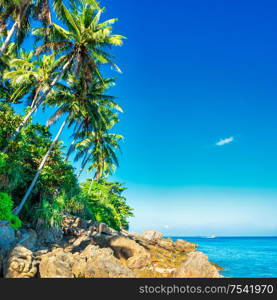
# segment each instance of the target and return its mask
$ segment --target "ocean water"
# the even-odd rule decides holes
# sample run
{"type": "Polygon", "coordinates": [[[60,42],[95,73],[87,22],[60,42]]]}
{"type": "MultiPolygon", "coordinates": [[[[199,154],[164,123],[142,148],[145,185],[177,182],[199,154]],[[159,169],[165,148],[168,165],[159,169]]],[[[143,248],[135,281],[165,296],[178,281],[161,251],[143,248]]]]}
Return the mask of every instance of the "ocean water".
{"type": "Polygon", "coordinates": [[[218,237],[214,238],[194,237],[173,237],[172,240],[183,239],[198,244],[198,250],[204,252],[209,258],[209,260],[221,266],[224,270],[219,272],[225,277],[230,278],[277,278],[277,237],[218,237]]]}

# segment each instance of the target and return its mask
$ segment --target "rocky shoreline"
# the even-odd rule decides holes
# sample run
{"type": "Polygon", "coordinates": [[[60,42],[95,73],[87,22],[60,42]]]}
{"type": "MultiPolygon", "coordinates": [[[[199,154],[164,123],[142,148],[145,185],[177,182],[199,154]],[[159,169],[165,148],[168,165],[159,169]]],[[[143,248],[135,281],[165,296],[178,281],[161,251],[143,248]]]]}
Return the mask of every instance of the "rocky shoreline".
{"type": "Polygon", "coordinates": [[[165,239],[160,232],[150,230],[140,235],[133,233],[115,231],[104,224],[91,221],[86,221],[66,213],[63,218],[63,230],[36,231],[32,229],[22,229],[15,232],[6,224],[0,224],[0,277],[9,278],[218,278],[220,267],[210,262],[204,253],[197,251],[197,245],[183,240],[178,240],[174,242],[169,238],[165,239]]]}

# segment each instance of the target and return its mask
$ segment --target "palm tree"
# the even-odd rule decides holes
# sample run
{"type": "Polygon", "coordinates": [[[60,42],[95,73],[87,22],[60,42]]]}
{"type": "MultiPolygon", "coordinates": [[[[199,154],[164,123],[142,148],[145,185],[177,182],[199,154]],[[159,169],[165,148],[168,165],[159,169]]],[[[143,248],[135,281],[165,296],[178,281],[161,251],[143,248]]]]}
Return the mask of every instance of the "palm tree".
{"type": "Polygon", "coordinates": [[[11,97],[14,103],[26,95],[29,95],[28,99],[32,101],[31,108],[34,107],[40,92],[42,92],[48,88],[51,80],[51,76],[55,75],[55,70],[59,65],[59,60],[55,60],[55,55],[45,55],[41,58],[34,58],[34,54],[32,51],[28,53],[21,49],[18,57],[11,60],[9,64],[11,70],[6,70],[4,73],[3,79],[10,80],[11,85],[15,90],[11,97]]]}
{"type": "Polygon", "coordinates": [[[90,192],[94,181],[98,181],[101,179],[113,174],[116,168],[119,164],[117,156],[116,151],[120,149],[119,141],[124,140],[122,135],[105,132],[91,132],[86,139],[79,143],[77,146],[81,148],[85,147],[87,149],[87,153],[85,158],[82,163],[81,168],[78,174],[78,178],[79,177],[87,164],[91,161],[91,164],[88,169],[89,171],[93,171],[95,172],[93,180],[91,180],[91,184],[89,190],[89,194],[90,192]]]}
{"type": "MultiPolygon", "coordinates": [[[[16,47],[15,43],[10,43],[6,50],[5,54],[2,57],[2,61],[0,58],[0,78],[3,78],[3,75],[5,71],[9,68],[9,64],[11,60],[13,60],[16,56],[16,47]]],[[[2,101],[9,102],[13,102],[12,99],[11,95],[13,94],[14,90],[11,85],[7,80],[1,80],[0,83],[0,100],[2,101]]]]}
{"type": "MultiPolygon", "coordinates": [[[[122,108],[114,101],[115,97],[111,96],[105,94],[105,91],[112,87],[115,83],[113,78],[107,78],[100,80],[96,78],[93,78],[88,87],[86,82],[82,82],[81,86],[86,95],[86,99],[93,99],[93,105],[96,105],[95,110],[98,114],[94,114],[90,110],[91,102],[87,101],[82,101],[81,105],[85,107],[84,108],[81,121],[76,125],[73,135],[73,139],[71,143],[66,156],[66,160],[68,160],[71,153],[75,150],[75,146],[78,139],[84,139],[88,133],[94,130],[98,130],[99,128],[106,129],[110,126],[111,122],[110,116],[113,115],[114,122],[118,121],[117,115],[111,112],[114,111],[123,112],[122,108]]],[[[65,97],[64,92],[66,90],[65,86],[61,95],[62,100],[65,97]]],[[[80,92],[76,91],[71,93],[79,94],[80,92]]]]}
{"type": "MultiPolygon", "coordinates": [[[[63,115],[67,115],[49,149],[45,155],[40,165],[32,182],[22,200],[19,206],[15,209],[14,214],[19,214],[24,205],[31,193],[48,158],[61,135],[66,125],[71,125],[74,123],[83,122],[83,116],[89,115],[91,125],[97,128],[96,122],[101,123],[100,127],[104,127],[105,120],[101,114],[101,110],[97,101],[103,100],[103,94],[100,99],[96,99],[99,95],[95,94],[87,93],[82,84],[84,80],[75,80],[73,75],[69,75],[67,82],[70,86],[65,88],[65,86],[51,95],[48,100],[49,104],[55,104],[60,106],[52,117],[48,120],[47,125],[50,126],[55,122],[63,115]],[[92,94],[95,98],[89,98],[92,94]]],[[[112,102],[110,105],[114,107],[117,105],[112,102]]],[[[94,89],[97,84],[92,86],[94,89]]],[[[100,84],[103,84],[101,80],[100,84]]]]}
{"type": "MultiPolygon", "coordinates": [[[[16,32],[16,42],[18,46],[22,43],[26,35],[30,28],[29,22],[31,17],[38,20],[42,22],[44,26],[52,24],[52,19],[49,0],[0,0],[0,32],[6,36],[5,40],[2,45],[0,49],[0,58],[6,50],[16,32]],[[7,29],[7,22],[11,17],[14,23],[8,33],[7,29]]],[[[53,0],[54,4],[57,5],[63,0],[53,0]]]]}
{"type": "MultiPolygon", "coordinates": [[[[102,77],[98,69],[98,64],[109,63],[119,71],[119,69],[112,60],[112,56],[102,49],[104,49],[113,45],[117,46],[122,45],[123,36],[119,35],[112,35],[112,26],[117,20],[113,19],[100,23],[100,17],[103,10],[96,7],[93,0],[82,0],[80,9],[77,9],[75,4],[70,12],[60,0],[55,3],[55,9],[63,22],[68,28],[68,30],[54,23],[50,27],[50,31],[44,27],[34,30],[35,35],[42,37],[48,36],[51,41],[45,42],[43,46],[39,47],[36,54],[40,54],[44,51],[53,50],[57,53],[61,53],[64,55],[59,59],[65,63],[60,71],[48,87],[38,98],[32,109],[30,110],[8,141],[15,140],[21,129],[27,122],[32,115],[42,103],[60,79],[69,71],[72,65],[75,77],[85,71],[88,77],[96,75],[102,79],[102,77]]],[[[5,148],[4,153],[8,150],[5,148]]]]}
{"type": "Polygon", "coordinates": [[[106,122],[105,127],[98,127],[97,130],[88,133],[83,140],[76,144],[76,149],[78,152],[75,158],[75,162],[76,161],[83,157],[80,170],[77,176],[79,179],[79,177],[88,163],[91,162],[91,164],[89,167],[89,171],[95,171],[94,179],[98,181],[103,177],[106,177],[114,172],[116,168],[119,164],[117,157],[116,151],[120,149],[119,141],[123,140],[123,136],[118,134],[111,133],[109,132],[114,126],[119,121],[117,113],[110,110],[107,110],[104,106],[102,114],[107,115],[105,116],[106,122]]]}
{"type": "Polygon", "coordinates": [[[16,42],[20,45],[23,41],[27,32],[28,32],[30,28],[29,21],[31,4],[32,0],[0,0],[1,13],[0,18],[1,31],[6,33],[6,37],[0,49],[0,58],[4,54],[15,33],[17,34],[16,42]],[[7,33],[6,22],[10,17],[14,20],[14,22],[10,30],[7,33]]]}
{"type": "Polygon", "coordinates": [[[119,166],[118,157],[117,159],[116,151],[120,149],[119,141],[123,140],[123,136],[118,134],[110,133],[105,132],[105,133],[92,132],[84,142],[94,146],[91,159],[92,163],[89,167],[89,171],[95,171],[94,179],[97,181],[104,177],[112,174],[115,170],[115,168],[119,166]]]}
{"type": "Polygon", "coordinates": [[[18,207],[14,210],[14,214],[17,215],[19,214],[28,198],[30,195],[36,183],[45,164],[51,152],[57,143],[63,130],[66,125],[69,118],[69,116],[67,116],[67,117],[63,122],[59,130],[51,144],[48,150],[40,164],[34,177],[28,189],[20,203],[18,207]]]}

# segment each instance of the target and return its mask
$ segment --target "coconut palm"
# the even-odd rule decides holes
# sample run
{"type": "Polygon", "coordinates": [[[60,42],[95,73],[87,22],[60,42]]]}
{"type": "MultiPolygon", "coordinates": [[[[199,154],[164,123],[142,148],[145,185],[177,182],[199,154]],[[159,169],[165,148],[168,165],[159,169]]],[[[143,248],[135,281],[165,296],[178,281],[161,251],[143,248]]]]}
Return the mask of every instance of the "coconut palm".
{"type": "Polygon", "coordinates": [[[86,139],[79,143],[77,147],[85,147],[91,155],[87,156],[82,167],[83,167],[91,161],[91,163],[88,169],[90,171],[94,171],[94,179],[98,181],[102,178],[112,174],[119,165],[117,156],[116,151],[120,149],[119,141],[123,140],[123,136],[118,134],[111,133],[105,132],[91,132],[86,139]]]}
{"type": "Polygon", "coordinates": [[[32,115],[42,103],[60,79],[72,68],[75,77],[85,72],[87,77],[95,76],[95,74],[102,79],[101,75],[98,69],[99,64],[109,63],[118,70],[120,70],[112,60],[112,56],[103,49],[113,45],[117,46],[122,45],[123,36],[112,34],[112,24],[116,22],[116,18],[100,23],[100,17],[103,10],[95,6],[95,1],[89,0],[82,0],[80,8],[77,8],[73,1],[73,7],[71,11],[67,9],[65,5],[60,1],[56,2],[54,6],[59,16],[68,29],[66,29],[54,23],[50,27],[50,31],[44,27],[34,30],[34,34],[43,38],[48,35],[50,42],[45,42],[43,46],[39,47],[36,54],[40,54],[44,51],[53,50],[64,55],[59,59],[65,63],[58,74],[54,79],[49,86],[38,98],[34,106],[25,117],[14,133],[9,139],[9,141],[15,139],[19,133],[21,129],[27,122],[32,115]]]}
{"type": "Polygon", "coordinates": [[[0,49],[0,58],[4,53],[16,32],[16,41],[19,46],[22,43],[27,33],[30,29],[29,20],[30,16],[32,0],[0,0],[0,5],[1,9],[0,20],[1,32],[5,34],[5,39],[0,49]],[[7,31],[6,21],[11,17],[14,22],[10,30],[7,31]]]}
{"type": "MultiPolygon", "coordinates": [[[[33,18],[42,22],[43,25],[46,26],[52,24],[52,20],[49,0],[0,0],[0,33],[6,37],[0,49],[0,58],[6,50],[14,35],[16,35],[15,41],[19,47],[30,29],[30,19],[33,18]],[[7,29],[7,21],[11,18],[13,20],[13,24],[9,32],[7,29]]],[[[57,4],[63,0],[53,0],[54,4],[59,5],[57,4]]]]}
{"type": "MultiPolygon", "coordinates": [[[[65,87],[53,93],[48,100],[49,104],[54,104],[59,106],[54,115],[48,120],[47,125],[50,126],[62,116],[66,114],[66,118],[63,122],[60,128],[49,149],[45,155],[40,165],[32,182],[22,200],[19,206],[15,209],[15,215],[19,214],[24,205],[31,193],[47,160],[64,129],[66,125],[70,126],[74,123],[82,123],[84,116],[90,120],[91,126],[95,128],[104,127],[105,120],[101,114],[102,110],[99,108],[104,97],[101,95],[93,94],[91,89],[89,94],[82,86],[83,80],[75,80],[71,74],[66,82],[70,85],[67,88],[65,87]],[[97,125],[98,121],[101,125],[97,125]],[[93,95],[93,98],[89,97],[93,95]]],[[[99,89],[97,84],[93,85],[94,91],[99,89]]],[[[109,106],[114,107],[117,105],[113,102],[109,106]]],[[[102,80],[99,85],[103,85],[102,80]]],[[[105,107],[106,111],[107,107],[105,107]]]]}
{"type": "Polygon", "coordinates": [[[119,165],[116,153],[117,150],[121,150],[119,143],[124,137],[118,134],[110,133],[111,129],[119,122],[118,113],[110,110],[105,107],[102,107],[102,115],[105,115],[106,120],[105,127],[99,127],[95,130],[91,132],[87,132],[84,138],[78,143],[76,145],[77,155],[76,153],[75,161],[76,161],[83,157],[80,170],[77,177],[79,177],[85,168],[87,164],[91,162],[91,164],[88,169],[94,172],[94,179],[97,180],[112,174],[119,165]]]}
{"type": "Polygon", "coordinates": [[[4,73],[3,79],[9,80],[12,86],[15,90],[11,97],[12,101],[16,102],[26,95],[28,95],[29,100],[31,100],[31,107],[34,107],[39,95],[39,93],[45,91],[49,87],[51,80],[51,76],[55,76],[55,70],[59,65],[59,60],[55,60],[55,55],[45,55],[39,58],[35,57],[33,51],[27,52],[21,49],[19,55],[19,57],[12,59],[9,63],[10,70],[6,70],[4,73]]]}
{"type": "MultiPolygon", "coordinates": [[[[10,43],[6,50],[5,54],[2,57],[2,61],[0,58],[0,78],[3,78],[3,75],[5,71],[9,68],[9,64],[11,60],[13,60],[16,56],[16,47],[15,43],[10,43]]],[[[11,95],[13,94],[14,90],[11,85],[9,81],[5,80],[0,80],[0,100],[6,102],[12,102],[12,98],[11,95]]]]}

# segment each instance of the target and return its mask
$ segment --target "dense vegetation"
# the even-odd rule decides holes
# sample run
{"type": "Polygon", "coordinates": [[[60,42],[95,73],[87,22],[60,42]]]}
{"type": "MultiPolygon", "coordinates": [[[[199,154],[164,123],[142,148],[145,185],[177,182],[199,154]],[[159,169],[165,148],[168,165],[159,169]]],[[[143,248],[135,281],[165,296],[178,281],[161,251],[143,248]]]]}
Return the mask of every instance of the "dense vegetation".
{"type": "Polygon", "coordinates": [[[104,10],[96,0],[0,0],[0,184],[0,219],[10,222],[14,228],[20,227],[21,223],[34,227],[60,227],[63,213],[68,212],[90,219],[105,223],[118,230],[128,228],[128,217],[132,216],[132,211],[122,194],[125,189],[121,183],[108,181],[108,177],[113,174],[118,164],[118,153],[122,136],[113,132],[114,127],[119,121],[119,115],[122,111],[115,98],[107,93],[115,83],[114,77],[107,77],[107,69],[103,70],[103,65],[110,65],[113,72],[120,72],[110,51],[112,47],[122,45],[123,36],[111,33],[116,19],[101,21],[104,10]],[[35,113],[47,115],[47,124],[33,123],[32,118],[35,113]],[[60,141],[61,134],[67,127],[72,132],[71,141],[60,141]],[[84,183],[80,184],[78,179],[85,169],[89,172],[90,178],[84,183]],[[61,125],[54,137],[50,132],[51,127],[57,120],[61,125]],[[80,169],[74,169],[69,160],[79,161],[80,169]],[[26,109],[22,111],[22,104],[26,104],[26,109]]]}

